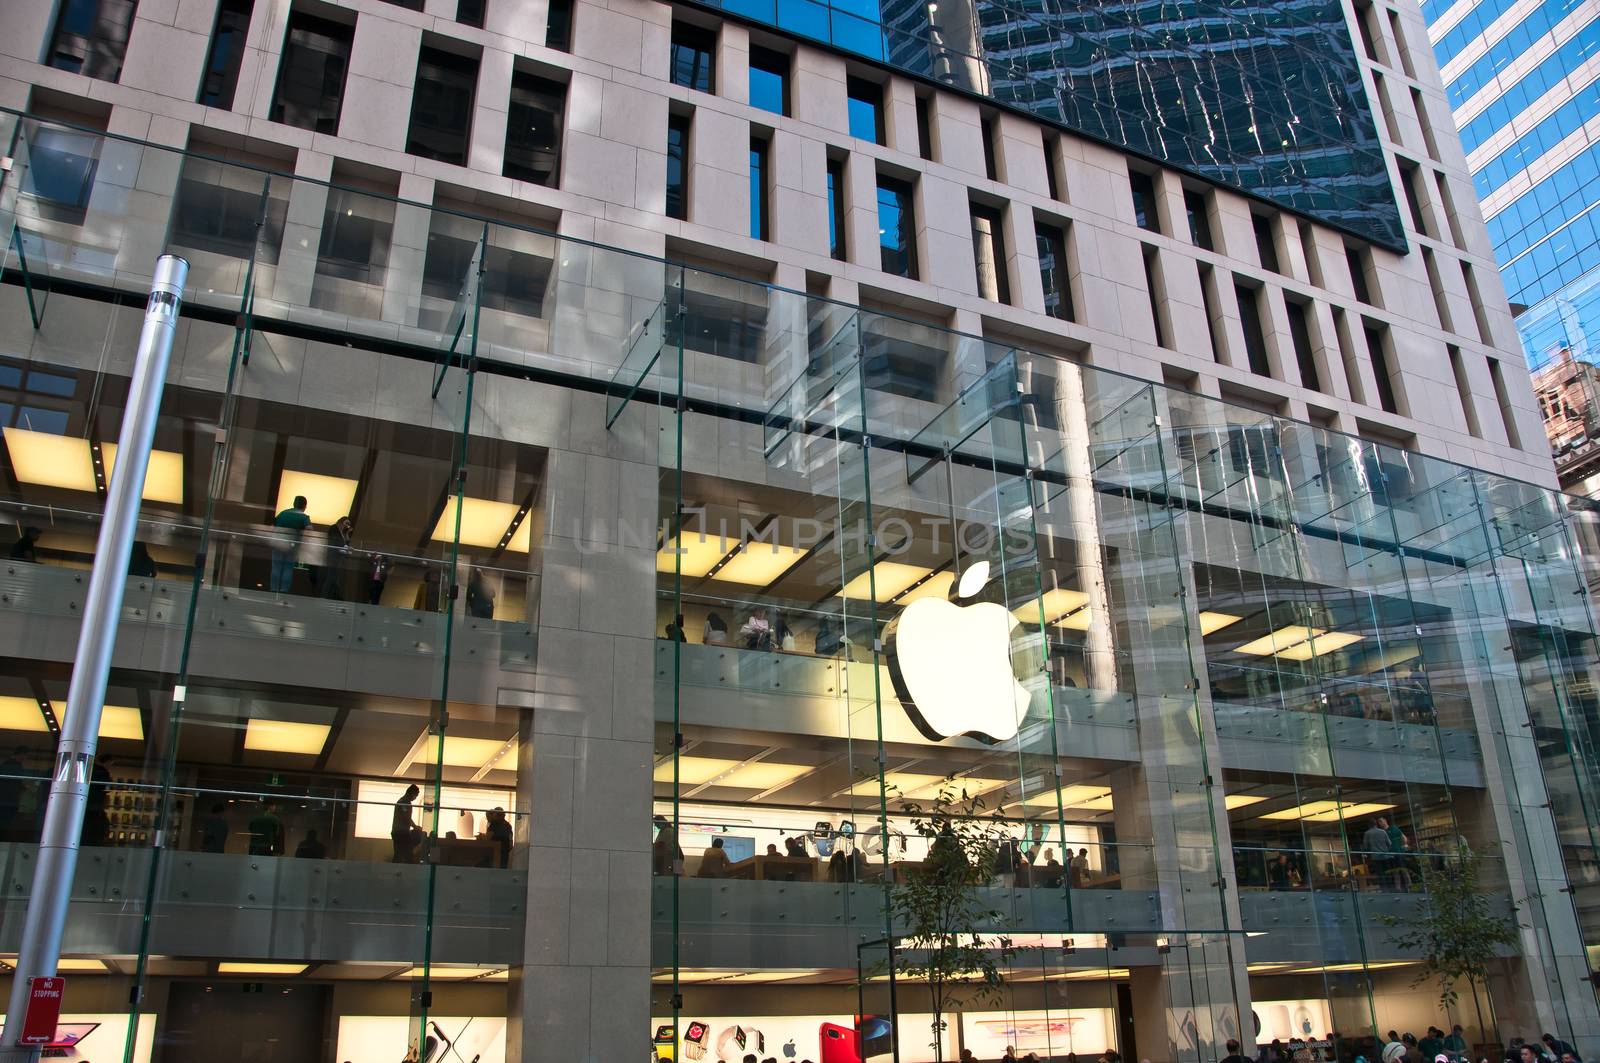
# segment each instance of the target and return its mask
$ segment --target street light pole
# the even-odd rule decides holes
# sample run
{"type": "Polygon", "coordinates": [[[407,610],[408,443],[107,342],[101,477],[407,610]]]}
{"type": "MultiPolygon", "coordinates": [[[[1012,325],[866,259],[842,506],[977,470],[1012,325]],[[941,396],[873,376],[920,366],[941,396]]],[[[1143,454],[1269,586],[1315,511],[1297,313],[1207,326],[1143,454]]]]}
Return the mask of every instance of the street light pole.
{"type": "Polygon", "coordinates": [[[97,545],[65,712],[49,787],[49,795],[4,1028],[0,1035],[0,1061],[37,1061],[40,1048],[18,1045],[32,979],[56,974],[86,808],[104,701],[142,497],[188,265],[180,256],[164,255],[157,259],[97,545]]]}

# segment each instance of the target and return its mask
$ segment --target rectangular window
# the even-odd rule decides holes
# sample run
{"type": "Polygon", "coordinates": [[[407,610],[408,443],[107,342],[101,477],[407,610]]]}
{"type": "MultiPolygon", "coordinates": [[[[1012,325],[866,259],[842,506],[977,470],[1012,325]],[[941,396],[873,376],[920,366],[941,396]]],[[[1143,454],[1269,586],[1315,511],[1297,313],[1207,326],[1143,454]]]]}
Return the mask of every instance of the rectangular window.
{"type": "Polygon", "coordinates": [[[749,183],[750,205],[749,232],[752,239],[769,240],[767,199],[768,147],[765,140],[752,137],[749,148],[749,183]]]}
{"type": "Polygon", "coordinates": [[[547,9],[546,46],[554,50],[569,51],[571,42],[572,0],[549,0],[547,9]]]}
{"type": "Polygon", "coordinates": [[[1388,326],[1365,320],[1363,324],[1372,369],[1382,410],[1391,413],[1398,413],[1399,409],[1391,369],[1388,347],[1388,326]]]}
{"type": "Polygon", "coordinates": [[[1156,203],[1154,184],[1150,175],[1137,171],[1130,171],[1130,187],[1136,224],[1143,229],[1154,232],[1160,232],[1156,203]]]}
{"type": "Polygon", "coordinates": [[[1355,295],[1358,300],[1369,305],[1373,305],[1365,265],[1365,256],[1362,249],[1346,243],[1346,257],[1355,295]]]}
{"type": "Polygon", "coordinates": [[[860,77],[850,76],[847,80],[847,99],[849,134],[855,138],[881,144],[885,143],[882,101],[883,86],[860,77]]]}
{"type": "Polygon", "coordinates": [[[1192,244],[1208,251],[1215,251],[1210,225],[1207,198],[1204,193],[1192,190],[1184,190],[1184,201],[1192,244]]]}
{"type": "Polygon", "coordinates": [[[1461,265],[1465,287],[1473,309],[1479,341],[1487,345],[1493,346],[1491,337],[1492,333],[1486,308],[1472,266],[1464,261],[1461,265]]]}
{"type": "Polygon", "coordinates": [[[1251,217],[1260,265],[1271,272],[1281,273],[1271,221],[1272,220],[1262,215],[1253,213],[1251,217]]]}
{"type": "Polygon", "coordinates": [[[1499,407],[1506,436],[1511,446],[1517,449],[1524,449],[1515,422],[1514,411],[1503,376],[1501,361],[1490,356],[1487,360],[1490,371],[1491,380],[1499,407]]]}
{"type": "Polygon", "coordinates": [[[288,205],[287,190],[262,202],[260,183],[247,177],[244,172],[191,156],[185,159],[172,214],[170,240],[174,246],[237,258],[275,261],[282,240],[288,205]]]}
{"type": "Polygon", "coordinates": [[[478,70],[478,61],[424,45],[420,53],[415,83],[406,149],[407,153],[463,166],[467,159],[478,70]]]}
{"type": "Polygon", "coordinates": [[[231,110],[235,94],[245,42],[253,7],[253,0],[222,0],[218,7],[197,102],[203,105],[231,110]]]}
{"type": "Polygon", "coordinates": [[[1036,225],[1036,245],[1044,297],[1045,311],[1048,315],[1070,322],[1075,320],[1068,264],[1066,233],[1062,228],[1041,223],[1036,225]]]}
{"type": "Polygon", "coordinates": [[[558,184],[566,85],[518,69],[513,75],[509,101],[503,175],[516,179],[552,187],[558,184]]]}
{"type": "Polygon", "coordinates": [[[931,162],[934,157],[932,109],[932,98],[925,96],[918,96],[916,100],[916,109],[920,157],[931,162]]]}
{"type": "Polygon", "coordinates": [[[1053,200],[1062,201],[1060,178],[1058,176],[1058,161],[1060,157],[1060,141],[1058,137],[1047,134],[1044,138],[1044,156],[1048,195],[1053,200]]]}
{"type": "Polygon", "coordinates": [[[273,121],[332,135],[337,134],[354,27],[293,11],[290,15],[270,117],[273,121]]]}
{"type": "Polygon", "coordinates": [[[137,6],[136,0],[63,0],[53,31],[46,61],[49,66],[95,78],[114,82],[119,80],[129,35],[137,6]]]}
{"type": "Polygon", "coordinates": [[[1261,318],[1259,290],[1236,282],[1235,286],[1238,311],[1240,316],[1250,371],[1258,375],[1268,377],[1272,376],[1261,318]]]}
{"type": "Polygon", "coordinates": [[[974,203],[970,205],[970,219],[973,241],[976,276],[979,296],[987,300],[1009,304],[1010,296],[1004,236],[1004,217],[999,209],[974,203]]]}
{"type": "Polygon", "coordinates": [[[487,0],[458,0],[457,4],[456,23],[482,29],[485,20],[487,0]]]}
{"type": "Polygon", "coordinates": [[[687,189],[688,171],[688,151],[690,131],[690,119],[688,115],[671,114],[668,121],[666,195],[665,212],[670,217],[686,221],[688,201],[687,189]]]}
{"type": "Polygon", "coordinates": [[[1431,230],[1422,210],[1419,183],[1420,171],[1415,166],[1401,165],[1401,188],[1415,232],[1430,237],[1437,238],[1437,234],[1431,230]]]}
{"type": "Polygon", "coordinates": [[[787,115],[789,110],[789,80],[790,60],[788,55],[752,44],[750,51],[749,68],[749,101],[751,106],[779,115],[787,115]]]}
{"type": "Polygon", "coordinates": [[[706,93],[715,93],[715,56],[717,37],[715,31],[680,22],[673,22],[671,33],[669,77],[672,83],[706,93]]]}
{"type": "Polygon", "coordinates": [[[997,120],[991,117],[982,117],[981,124],[985,169],[986,177],[992,181],[999,181],[997,160],[1000,148],[999,141],[998,124],[997,120]]]}
{"type": "Polygon", "coordinates": [[[837,260],[845,260],[846,256],[844,185],[845,186],[844,162],[840,160],[829,160],[826,166],[829,218],[829,247],[831,257],[837,260]]]}
{"type": "Polygon", "coordinates": [[[914,279],[918,277],[915,237],[915,224],[913,190],[909,183],[880,175],[878,180],[877,195],[881,258],[881,267],[885,272],[914,279]]]}
{"type": "Polygon", "coordinates": [[[1481,438],[1481,427],[1476,411],[1469,380],[1464,366],[1460,349],[1453,345],[1447,345],[1447,352],[1466,424],[1470,435],[1476,438],[1481,438]]]}
{"type": "Polygon", "coordinates": [[[1143,247],[1143,261],[1151,319],[1157,345],[1163,348],[1171,349],[1170,330],[1164,316],[1161,305],[1164,294],[1164,288],[1160,274],[1160,263],[1157,249],[1147,245],[1143,247]]]}
{"type": "Polygon", "coordinates": [[[1308,322],[1306,306],[1298,301],[1285,297],[1285,308],[1302,386],[1317,391],[1322,389],[1308,322]]]}

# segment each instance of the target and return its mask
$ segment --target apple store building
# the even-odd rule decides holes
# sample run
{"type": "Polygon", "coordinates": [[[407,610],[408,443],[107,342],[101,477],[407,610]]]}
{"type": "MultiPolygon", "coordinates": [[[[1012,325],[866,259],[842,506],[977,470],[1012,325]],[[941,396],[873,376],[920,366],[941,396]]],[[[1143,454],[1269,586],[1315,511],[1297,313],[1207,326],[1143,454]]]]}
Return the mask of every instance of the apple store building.
{"type": "MultiPolygon", "coordinates": [[[[1546,1032],[1600,1053],[1600,512],[1587,502],[1490,469],[1522,470],[1510,447],[1483,442],[1468,465],[1408,415],[1261,400],[1273,381],[1206,354],[1202,387],[1091,328],[1097,239],[1107,273],[1126,259],[1175,286],[1178,269],[1250,276],[1240,300],[1307,269],[1319,285],[1347,260],[1415,263],[1323,223],[1256,214],[1283,251],[1283,276],[1170,233],[1191,196],[1254,257],[1250,208],[1262,204],[1004,114],[1001,162],[1028,135],[1070,173],[1078,320],[949,294],[963,312],[935,314],[950,287],[799,253],[757,270],[758,239],[662,239],[643,254],[623,211],[495,172],[394,149],[362,165],[327,154],[330,134],[263,119],[158,136],[149,101],[109,79],[107,112],[59,87],[82,75],[39,66],[32,115],[0,109],[0,994],[11,986],[35,893],[41,830],[84,621],[115,630],[93,773],[61,945],[62,1017],[46,1054],[94,1063],[929,1063],[1014,1058],[1210,1063],[1282,1042],[1268,1063],[1379,1060],[1387,1034],[1459,1029],[1462,1053],[1546,1032]],[[150,270],[164,250],[189,264],[123,595],[115,616],[95,616],[88,594],[129,407],[150,270]],[[1127,206],[1165,188],[1159,216],[1127,206]]],[[[354,62],[451,28],[439,2],[253,5],[287,14],[289,39],[337,43],[322,15],[360,8],[354,62]]],[[[1302,284],[1324,371],[1335,335],[1410,344],[1388,267],[1365,297],[1302,284]]],[[[664,57],[710,55],[668,5],[580,3],[576,49],[616,52],[616,7],[651,6],[664,57]]],[[[570,67],[573,124],[612,59],[522,45],[503,65],[531,99],[523,52],[570,67]]],[[[699,93],[691,159],[714,151],[714,106],[747,107],[687,85],[657,85],[679,101],[699,93]]],[[[980,128],[971,94],[927,96],[940,139],[980,128]]],[[[898,177],[872,187],[872,151],[844,134],[856,202],[881,207],[898,177]]],[[[821,216],[836,156],[818,145],[807,191],[821,216]]],[[[774,67],[741,23],[709,34],[774,67]]],[[[457,52],[420,47],[438,77],[460,72],[457,52]]],[[[910,131],[923,99],[895,74],[910,131]]],[[[776,113],[775,159],[801,134],[776,113]]],[[[158,16],[138,18],[125,77],[158,16]]],[[[566,187],[591,144],[574,131],[566,187]]],[[[731,187],[695,163],[699,193],[731,187]]],[[[1426,412],[1422,379],[1395,369],[1426,412]]]]}

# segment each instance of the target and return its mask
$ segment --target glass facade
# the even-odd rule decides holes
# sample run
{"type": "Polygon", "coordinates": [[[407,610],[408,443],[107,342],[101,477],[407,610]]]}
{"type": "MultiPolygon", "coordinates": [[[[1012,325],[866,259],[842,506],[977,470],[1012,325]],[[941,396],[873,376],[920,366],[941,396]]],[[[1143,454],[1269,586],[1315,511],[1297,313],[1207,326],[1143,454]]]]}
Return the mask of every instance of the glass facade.
{"type": "Polygon", "coordinates": [[[44,788],[127,393],[138,301],[159,252],[184,254],[192,268],[128,579],[68,926],[66,1022],[102,1031],[96,1058],[178,1058],[195,1045],[361,1063],[446,1051],[493,1061],[575,1023],[564,985],[601,986],[663,1058],[835,1058],[929,1060],[930,991],[911,971],[925,949],[892,914],[895,891],[938,857],[925,812],[943,787],[965,792],[997,848],[975,933],[1008,936],[998,994],[950,1015],[944,1043],[992,1060],[1007,1043],[1048,1056],[1214,1061],[1229,1039],[1329,1040],[1322,1058],[1374,1057],[1383,1030],[1463,1023],[1473,1044],[1497,1039],[1494,1024],[1588,1038],[1600,1029],[1586,948],[1598,945],[1595,582],[1600,525],[1568,495],[986,339],[481,217],[4,115],[15,163],[0,196],[8,258],[0,389],[8,558],[0,568],[0,727],[10,750],[0,765],[0,954],[15,954],[32,882],[44,788]],[[1492,907],[1523,924],[1471,1004],[1442,1012],[1392,925],[1427,910],[1435,876],[1471,851],[1492,907]],[[118,174],[145,173],[137,212],[118,174]]]}
{"type": "Polygon", "coordinates": [[[1405,238],[1342,6],[1323,0],[1280,5],[1189,3],[1153,9],[1148,5],[1065,0],[1040,4],[1000,0],[918,3],[894,0],[703,0],[709,6],[1018,109],[1038,118],[1296,211],[1393,249],[1405,250],[1405,238]]]}

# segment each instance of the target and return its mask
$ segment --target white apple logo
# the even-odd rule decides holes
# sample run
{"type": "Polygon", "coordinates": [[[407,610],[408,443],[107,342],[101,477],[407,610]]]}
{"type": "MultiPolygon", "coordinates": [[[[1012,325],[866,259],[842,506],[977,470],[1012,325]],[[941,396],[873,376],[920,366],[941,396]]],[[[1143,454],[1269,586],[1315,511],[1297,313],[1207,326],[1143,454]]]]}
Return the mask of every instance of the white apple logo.
{"type": "MultiPolygon", "coordinates": [[[[1010,659],[1011,633],[1020,623],[1002,604],[984,603],[962,606],[931,596],[913,601],[886,629],[886,645],[892,683],[914,726],[932,742],[963,734],[994,744],[1016,736],[1031,701],[1030,692],[1015,678],[1010,659]]],[[[957,594],[961,598],[972,598],[988,580],[989,562],[979,562],[963,574],[957,594]]]]}

